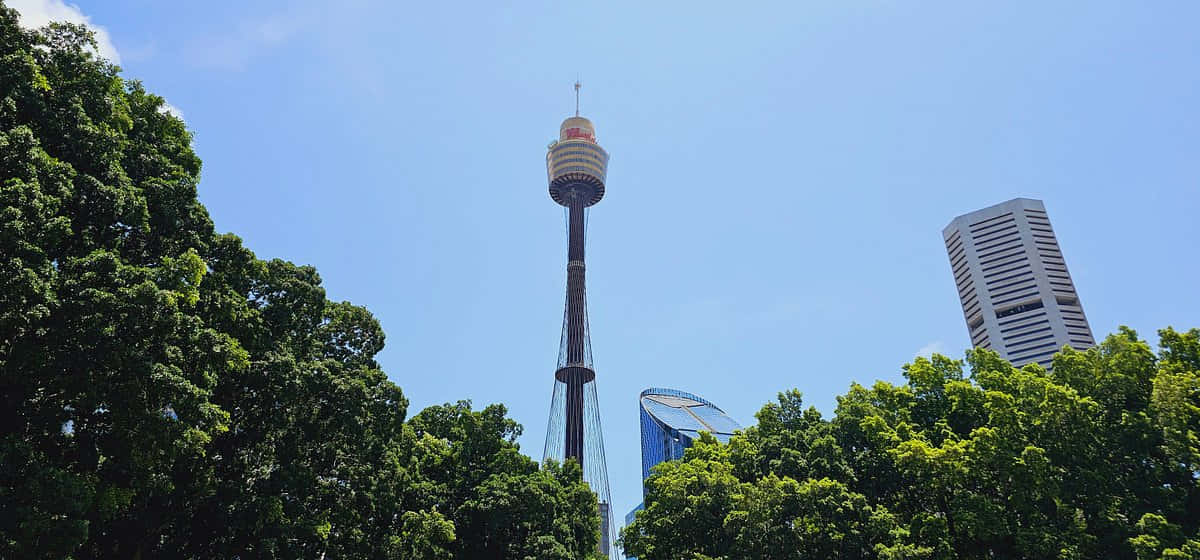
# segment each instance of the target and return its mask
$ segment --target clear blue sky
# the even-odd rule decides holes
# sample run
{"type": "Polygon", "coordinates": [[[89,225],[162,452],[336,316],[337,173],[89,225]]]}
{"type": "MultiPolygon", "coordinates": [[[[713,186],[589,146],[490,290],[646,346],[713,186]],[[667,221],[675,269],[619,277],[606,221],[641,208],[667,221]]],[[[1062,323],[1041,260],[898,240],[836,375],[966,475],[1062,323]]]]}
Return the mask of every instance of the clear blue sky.
{"type": "Polygon", "coordinates": [[[618,518],[641,499],[636,395],[645,386],[676,387],[706,396],[744,423],[778,391],[795,387],[826,414],[852,381],[898,380],[901,366],[928,347],[960,357],[968,341],[939,231],[956,215],[1022,195],[1044,200],[1093,329],[1099,337],[1126,323],[1152,339],[1159,326],[1200,326],[1197,250],[1200,208],[1200,4],[1193,2],[786,2],[773,5],[622,2],[479,3],[399,2],[187,2],[86,0],[77,9],[106,31],[124,69],[183,112],[205,166],[199,192],[219,230],[236,232],[260,256],[316,265],[331,297],[365,305],[382,321],[389,342],[380,360],[417,409],[447,401],[502,402],[525,428],[522,450],[540,459],[562,318],[566,247],[562,210],[546,196],[544,149],[573,105],[571,82],[583,77],[583,108],[611,156],[607,196],[591,213],[588,260],[591,325],[613,494],[618,518]]]}

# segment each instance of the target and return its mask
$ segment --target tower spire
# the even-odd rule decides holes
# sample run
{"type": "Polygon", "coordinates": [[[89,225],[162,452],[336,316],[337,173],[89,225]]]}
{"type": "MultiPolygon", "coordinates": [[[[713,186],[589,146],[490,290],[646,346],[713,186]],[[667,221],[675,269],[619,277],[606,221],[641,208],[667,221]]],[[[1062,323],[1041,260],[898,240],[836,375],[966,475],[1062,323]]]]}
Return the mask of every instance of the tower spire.
{"type": "Polygon", "coordinates": [[[581,82],[577,79],[574,85],[576,105],[575,112],[575,116],[579,117],[579,99],[581,86],[581,82]]]}

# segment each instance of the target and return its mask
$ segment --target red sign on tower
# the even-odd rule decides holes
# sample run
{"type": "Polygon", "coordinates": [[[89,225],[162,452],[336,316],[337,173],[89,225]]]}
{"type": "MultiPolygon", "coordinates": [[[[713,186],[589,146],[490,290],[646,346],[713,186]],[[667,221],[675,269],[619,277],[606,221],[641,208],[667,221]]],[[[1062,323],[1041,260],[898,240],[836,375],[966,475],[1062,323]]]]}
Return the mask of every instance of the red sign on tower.
{"type": "Polygon", "coordinates": [[[567,129],[564,131],[566,139],[585,139],[595,143],[594,135],[584,129],[576,127],[567,129]]]}

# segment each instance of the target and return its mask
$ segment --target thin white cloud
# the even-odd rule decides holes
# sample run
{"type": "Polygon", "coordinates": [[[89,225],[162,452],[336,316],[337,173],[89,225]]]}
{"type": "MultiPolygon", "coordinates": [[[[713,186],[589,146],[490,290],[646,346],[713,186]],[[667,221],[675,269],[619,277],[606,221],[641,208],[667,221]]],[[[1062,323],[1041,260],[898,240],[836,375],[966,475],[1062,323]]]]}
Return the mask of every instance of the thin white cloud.
{"type": "Polygon", "coordinates": [[[182,111],[177,107],[165,101],[161,107],[160,107],[159,111],[163,113],[171,115],[181,120],[186,120],[182,111]]]}
{"type": "Polygon", "coordinates": [[[291,14],[277,14],[255,24],[246,35],[264,45],[274,45],[282,43],[292,36],[304,26],[301,19],[291,14]]]}
{"type": "Polygon", "coordinates": [[[306,11],[297,9],[294,5],[288,11],[268,16],[256,21],[244,21],[229,33],[208,37],[192,46],[191,51],[192,59],[201,66],[230,70],[244,70],[252,60],[265,52],[288,42],[315,22],[316,18],[306,11]]]}
{"type": "Polygon", "coordinates": [[[935,353],[945,355],[947,354],[947,348],[944,342],[940,341],[933,341],[920,348],[915,355],[929,358],[935,353]]]}
{"type": "Polygon", "coordinates": [[[89,17],[82,13],[78,6],[66,3],[62,0],[8,0],[7,4],[21,15],[20,21],[23,26],[33,29],[42,27],[51,22],[66,22],[85,25],[94,32],[97,45],[98,54],[115,64],[119,64],[121,60],[117,50],[105,28],[92,23],[89,17]]]}

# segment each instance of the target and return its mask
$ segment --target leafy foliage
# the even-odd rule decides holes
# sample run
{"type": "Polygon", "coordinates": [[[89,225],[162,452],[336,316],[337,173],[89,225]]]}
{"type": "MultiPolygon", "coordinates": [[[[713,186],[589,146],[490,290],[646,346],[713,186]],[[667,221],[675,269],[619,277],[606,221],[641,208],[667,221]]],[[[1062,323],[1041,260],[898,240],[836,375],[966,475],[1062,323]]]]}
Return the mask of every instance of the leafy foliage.
{"type": "Polygon", "coordinates": [[[804,408],[798,391],[784,393],[757,414],[758,423],[723,445],[707,436],[688,449],[683,460],[659,465],[647,482],[647,506],[621,536],[628,552],[647,560],[674,558],[926,558],[931,559],[1108,558],[1137,560],[1200,557],[1200,330],[1162,330],[1157,354],[1131,330],[1123,328],[1097,347],[1081,352],[1064,347],[1049,372],[1035,364],[1016,370],[989,350],[969,350],[965,363],[938,355],[904,366],[905,384],[854,385],[839,399],[835,417],[825,421],[814,408],[804,408]]]}
{"type": "Polygon", "coordinates": [[[184,123],[164,112],[162,99],[119,77],[119,69],[95,57],[92,36],[82,27],[54,24],[36,32],[19,28],[16,13],[0,5],[0,427],[0,557],[15,558],[584,558],[597,547],[597,504],[575,464],[540,466],[519,453],[515,440],[520,429],[498,405],[475,412],[467,402],[432,408],[406,421],[407,400],[373,359],[385,342],[380,324],[362,307],[327,301],[317,270],[279,260],[259,260],[234,235],[218,235],[196,195],[200,166],[184,123]]]}

